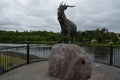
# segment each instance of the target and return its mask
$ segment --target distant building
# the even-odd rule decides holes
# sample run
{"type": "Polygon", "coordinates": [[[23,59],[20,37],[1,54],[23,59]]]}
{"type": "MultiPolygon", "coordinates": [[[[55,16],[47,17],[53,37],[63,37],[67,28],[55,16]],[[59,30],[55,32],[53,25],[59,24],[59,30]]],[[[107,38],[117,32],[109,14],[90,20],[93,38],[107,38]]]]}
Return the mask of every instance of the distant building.
{"type": "Polygon", "coordinates": [[[94,39],[90,41],[93,43],[96,43],[98,41],[94,39]]]}

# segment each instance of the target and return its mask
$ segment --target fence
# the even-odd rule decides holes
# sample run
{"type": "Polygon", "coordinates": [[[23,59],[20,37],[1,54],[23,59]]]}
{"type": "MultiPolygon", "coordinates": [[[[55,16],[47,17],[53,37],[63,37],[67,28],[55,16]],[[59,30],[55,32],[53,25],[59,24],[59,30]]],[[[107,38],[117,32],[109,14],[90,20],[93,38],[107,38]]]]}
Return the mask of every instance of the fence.
{"type": "MultiPolygon", "coordinates": [[[[53,46],[45,45],[41,46],[36,44],[37,45],[32,44],[28,44],[25,46],[13,47],[9,47],[1,49],[0,50],[0,74],[1,74],[15,68],[20,66],[23,65],[28,64],[32,62],[40,61],[44,60],[48,60],[50,54],[51,48],[53,46]]],[[[118,48],[112,47],[112,45],[109,47],[103,48],[105,47],[99,48],[92,48],[82,47],[85,49],[95,62],[99,62],[104,63],[111,65],[113,65],[119,67],[120,67],[120,48],[118,48]]]]}
{"type": "Polygon", "coordinates": [[[48,58],[51,48],[51,46],[44,46],[46,45],[42,46],[31,44],[30,45],[28,44],[25,46],[12,47],[8,47],[6,48],[0,49],[0,74],[1,74],[8,71],[20,66],[34,62],[39,61],[48,60],[48,58]]]}
{"type": "Polygon", "coordinates": [[[91,47],[93,48],[89,47],[90,48],[83,47],[88,53],[91,57],[93,60],[93,61],[101,63],[103,63],[118,67],[120,68],[120,48],[118,47],[113,47],[112,44],[108,47],[93,47],[95,48],[91,47]]]}

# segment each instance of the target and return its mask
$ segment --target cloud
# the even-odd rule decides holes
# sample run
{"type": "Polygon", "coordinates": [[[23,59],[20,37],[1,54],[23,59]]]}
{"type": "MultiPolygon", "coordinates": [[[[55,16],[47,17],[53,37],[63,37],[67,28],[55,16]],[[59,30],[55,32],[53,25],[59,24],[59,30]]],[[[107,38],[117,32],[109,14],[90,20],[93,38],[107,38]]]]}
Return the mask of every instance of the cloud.
{"type": "MultiPolygon", "coordinates": [[[[57,9],[59,5],[60,2],[62,2],[62,0],[24,0],[10,0],[12,1],[6,0],[1,0],[0,7],[0,29],[9,30],[17,30],[21,31],[32,30],[46,30],[51,31],[60,32],[60,28],[61,30],[59,23],[57,19],[57,9]],[[7,26],[10,25],[12,26],[7,26]]],[[[115,0],[117,1],[111,0],[65,0],[63,1],[68,3],[67,4],[75,5],[77,7],[72,8],[68,8],[65,12],[68,19],[72,20],[77,26],[78,30],[91,30],[93,29],[105,27],[109,29],[109,31],[111,31],[120,32],[120,10],[120,0],[115,0]]]]}

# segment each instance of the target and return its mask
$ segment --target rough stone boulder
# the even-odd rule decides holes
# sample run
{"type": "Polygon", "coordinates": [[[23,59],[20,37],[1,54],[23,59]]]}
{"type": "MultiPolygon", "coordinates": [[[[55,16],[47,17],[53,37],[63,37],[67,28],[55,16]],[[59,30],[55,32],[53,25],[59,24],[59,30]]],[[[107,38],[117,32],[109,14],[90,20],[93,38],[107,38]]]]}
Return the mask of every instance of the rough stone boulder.
{"type": "Polygon", "coordinates": [[[49,59],[49,74],[52,76],[65,80],[88,80],[90,78],[92,70],[92,62],[90,58],[86,52],[86,51],[81,48],[81,47],[74,44],[57,44],[53,46],[52,49],[49,59]]]}

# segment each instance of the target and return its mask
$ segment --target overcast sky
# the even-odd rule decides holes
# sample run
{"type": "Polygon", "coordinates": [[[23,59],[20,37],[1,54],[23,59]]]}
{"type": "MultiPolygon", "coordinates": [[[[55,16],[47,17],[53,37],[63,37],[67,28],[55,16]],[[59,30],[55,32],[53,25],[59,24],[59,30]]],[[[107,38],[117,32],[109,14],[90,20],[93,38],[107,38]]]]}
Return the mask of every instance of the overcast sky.
{"type": "Polygon", "coordinates": [[[65,12],[67,18],[74,22],[77,26],[78,30],[84,31],[85,30],[93,30],[93,29],[106,27],[110,31],[119,32],[120,34],[120,0],[0,0],[0,29],[3,30],[16,30],[20,31],[39,30],[45,30],[49,31],[60,32],[61,30],[59,23],[57,19],[57,9],[59,5],[59,3],[63,1],[70,5],[74,5],[77,7],[72,8],[68,8],[65,12]]]}

